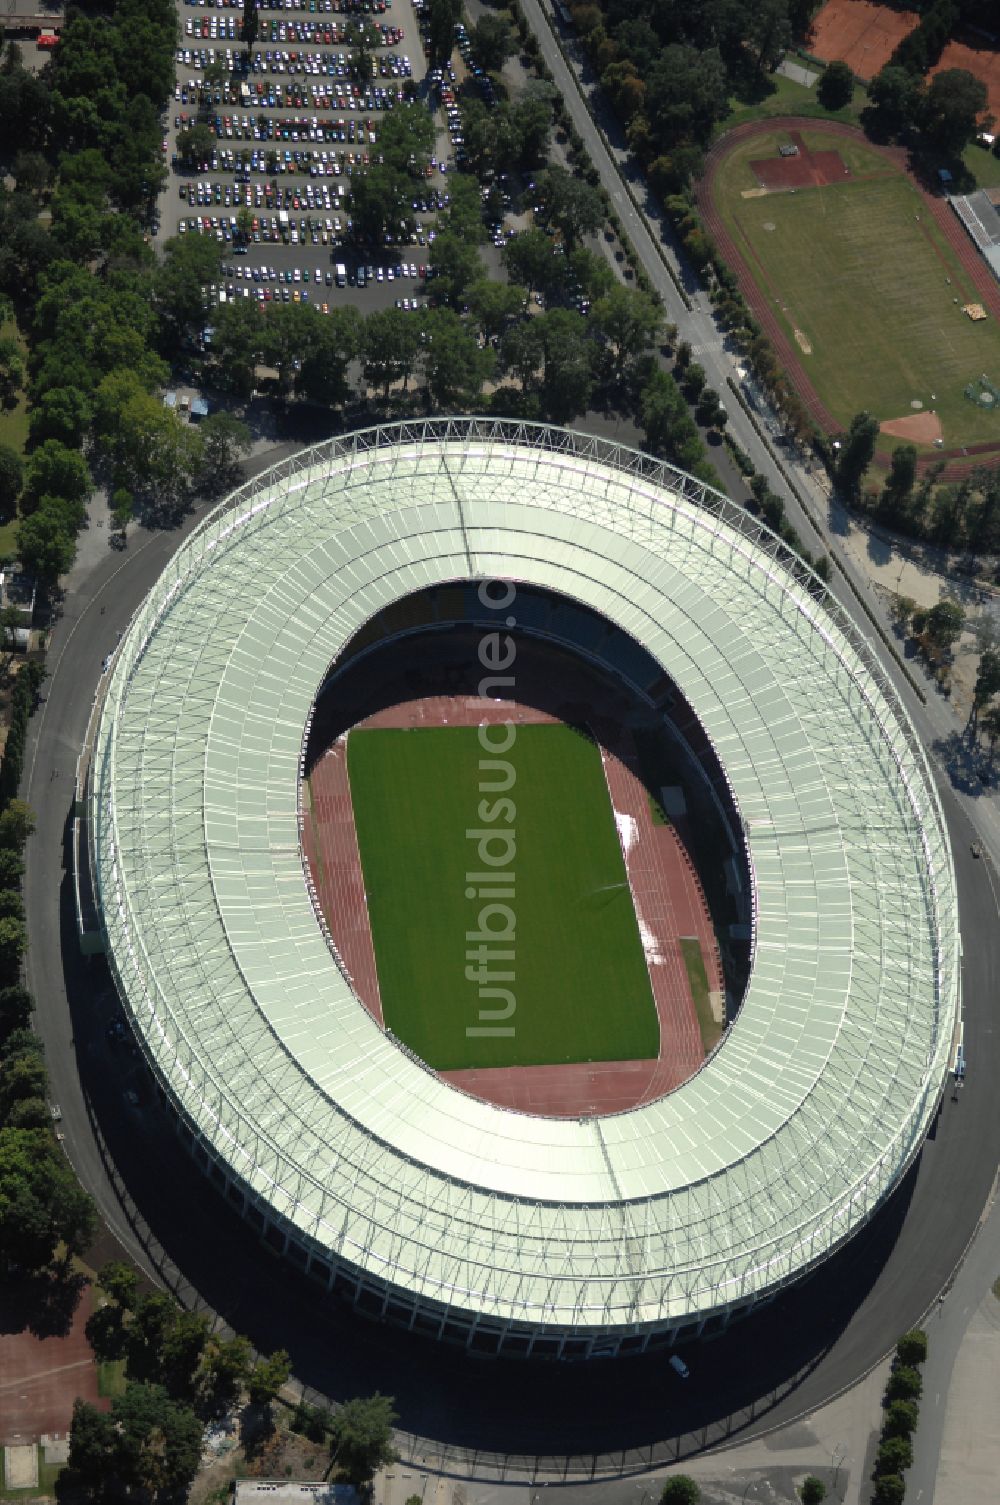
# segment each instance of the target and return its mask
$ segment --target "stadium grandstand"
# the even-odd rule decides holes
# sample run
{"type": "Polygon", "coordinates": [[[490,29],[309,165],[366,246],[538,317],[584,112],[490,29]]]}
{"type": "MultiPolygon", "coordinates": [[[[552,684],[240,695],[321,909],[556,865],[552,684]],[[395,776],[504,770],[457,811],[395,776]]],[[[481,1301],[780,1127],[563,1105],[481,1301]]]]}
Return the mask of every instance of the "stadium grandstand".
{"type": "Polygon", "coordinates": [[[1000,189],[982,189],[967,195],[950,196],[948,201],[995,277],[1000,281],[1000,189]]]}
{"type": "Polygon", "coordinates": [[[819,1266],[882,1206],[919,1152],[944,1088],[960,1006],[958,914],[951,853],[932,778],[910,721],[872,652],[818,580],[759,522],[702,482],[636,452],[586,435],[528,424],[475,418],[431,420],[360,431],[306,451],[234,491],[183,543],[129,626],[103,681],[84,770],[88,868],[107,963],[172,1121],[196,1160],[254,1232],[322,1287],[344,1292],[363,1310],[484,1353],[587,1359],[714,1331],[819,1266]],[[716,1052],[677,1090],[625,1113],[559,1120],[506,1110],[454,1089],[386,1034],[359,1003],[320,926],[303,869],[300,788],[316,697],[340,658],[378,615],[423,592],[464,594],[477,581],[515,583],[552,636],[628,641],[640,693],[677,685],[725,774],[751,892],[749,979],[741,1007],[716,1052]]]}

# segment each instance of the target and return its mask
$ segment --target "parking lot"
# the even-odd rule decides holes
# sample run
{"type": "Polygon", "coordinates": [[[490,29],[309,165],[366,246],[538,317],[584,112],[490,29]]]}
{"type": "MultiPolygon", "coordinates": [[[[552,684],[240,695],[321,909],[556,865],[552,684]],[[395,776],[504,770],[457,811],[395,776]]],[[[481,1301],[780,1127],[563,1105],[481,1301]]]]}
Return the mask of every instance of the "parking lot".
{"type": "Polygon", "coordinates": [[[302,301],[329,308],[348,297],[365,312],[405,300],[414,307],[432,257],[436,214],[448,202],[448,172],[454,170],[447,129],[440,123],[432,171],[424,183],[415,181],[413,198],[418,225],[416,244],[361,259],[346,239],[351,179],[377,159],[379,123],[397,105],[407,78],[420,87],[427,69],[411,0],[366,0],[369,8],[337,9],[338,0],[299,0],[299,4],[260,3],[260,30],[248,69],[240,68],[242,4],[200,4],[179,0],[180,31],[175,94],[166,127],[164,151],[172,169],[159,206],[158,240],[180,234],[210,234],[221,242],[223,271],[213,294],[216,301],[244,297],[264,303],[302,301]],[[216,141],[205,170],[186,169],[177,156],[177,135],[197,120],[208,125],[216,141]],[[352,39],[361,26],[372,58],[372,79],[351,79],[352,39]],[[345,267],[344,286],[338,288],[337,265],[345,267]]]}

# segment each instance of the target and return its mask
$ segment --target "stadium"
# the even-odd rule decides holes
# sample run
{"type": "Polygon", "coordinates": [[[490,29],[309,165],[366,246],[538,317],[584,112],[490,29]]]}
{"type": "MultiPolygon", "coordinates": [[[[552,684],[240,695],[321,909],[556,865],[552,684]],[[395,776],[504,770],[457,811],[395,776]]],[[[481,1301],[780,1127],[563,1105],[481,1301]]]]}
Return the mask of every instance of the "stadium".
{"type": "Polygon", "coordinates": [[[377,1316],[484,1353],[569,1359],[632,1352],[718,1329],[816,1268],[875,1214],[917,1155],[940,1102],[959,1014],[959,932],[952,858],[932,779],[908,717],[868,646],[817,579],[764,526],[703,483],[634,451],[577,433],[502,420],[448,419],[367,429],[307,451],[235,491],[188,536],[130,624],[102,683],[85,777],[89,874],[114,983],[179,1135],[251,1229],[310,1278],[377,1316]],[[622,684],[645,715],[677,722],[739,856],[746,920],[723,937],[728,998],[725,1038],[678,1087],[623,1111],[561,1116],[510,1109],[453,1085],[362,1005],[320,901],[304,849],[315,725],[343,668],[365,663],[376,621],[383,644],[414,625],[399,603],[426,599],[446,591],[481,600],[526,599],[535,639],[622,684]]]}

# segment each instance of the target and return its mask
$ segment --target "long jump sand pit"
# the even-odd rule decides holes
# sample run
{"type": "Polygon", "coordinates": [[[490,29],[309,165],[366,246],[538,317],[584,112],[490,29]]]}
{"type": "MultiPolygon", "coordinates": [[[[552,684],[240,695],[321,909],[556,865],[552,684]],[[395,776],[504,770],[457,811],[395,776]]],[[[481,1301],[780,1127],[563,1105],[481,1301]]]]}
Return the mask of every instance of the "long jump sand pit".
{"type": "Polygon", "coordinates": [[[886,434],[912,443],[929,445],[942,438],[943,432],[941,423],[936,412],[926,410],[916,413],[885,421],[880,424],[881,431],[886,434]]]}
{"type": "Polygon", "coordinates": [[[918,16],[912,12],[901,11],[865,0],[829,0],[812,22],[809,51],[823,62],[844,61],[860,79],[870,80],[885,66],[899,42],[918,25],[918,16]]]}

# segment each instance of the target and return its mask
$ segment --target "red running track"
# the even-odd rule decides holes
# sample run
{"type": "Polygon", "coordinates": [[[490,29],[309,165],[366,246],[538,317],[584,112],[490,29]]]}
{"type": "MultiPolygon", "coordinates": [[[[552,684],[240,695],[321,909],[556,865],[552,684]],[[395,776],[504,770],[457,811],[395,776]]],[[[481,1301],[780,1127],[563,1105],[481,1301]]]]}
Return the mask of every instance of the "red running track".
{"type": "MultiPolygon", "coordinates": [[[[776,351],[806,409],[824,432],[835,435],[844,431],[820,399],[804,369],[799,352],[755,280],[747,258],[728,231],[718,211],[712,191],[716,173],[735,145],[756,135],[769,135],[781,130],[801,141],[800,131],[860,142],[898,171],[904,172],[911,180],[973,284],[982,303],[994,318],[1000,319],[1000,286],[945,199],[924,189],[908,170],[908,154],[904,148],[880,146],[870,141],[860,129],[832,121],[776,117],[735,127],[721,138],[707,155],[705,171],[696,188],[696,201],[703,220],[723,258],[737,276],[741,292],[776,351]]],[[[962,448],[943,449],[920,459],[921,468],[942,459],[949,461],[943,473],[945,479],[956,479],[978,464],[1000,464],[1000,447],[992,441],[962,448]]],[[[890,462],[880,454],[875,462],[885,466],[890,462]]]]}
{"type": "MultiPolygon", "coordinates": [[[[644,941],[660,1028],[660,1053],[656,1059],[446,1072],[441,1077],[463,1090],[498,1105],[547,1116],[579,1116],[620,1111],[657,1098],[686,1080],[704,1060],[699,1026],[679,945],[681,937],[696,936],[700,941],[710,988],[723,993],[722,969],[707,906],[696,872],[674,827],[653,824],[647,793],[637,774],[629,737],[613,748],[602,747],[602,758],[624,850],[626,865],[644,941]]],[[[379,1024],[384,1023],[347,772],[346,737],[340,737],[316,763],[310,777],[311,800],[304,798],[303,846],[319,903],[337,951],[360,999],[379,1024]]],[[[557,718],[521,703],[433,695],[383,709],[360,724],[366,728],[482,724],[510,719],[520,724],[554,722],[557,718]]]]}

